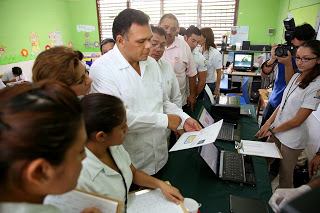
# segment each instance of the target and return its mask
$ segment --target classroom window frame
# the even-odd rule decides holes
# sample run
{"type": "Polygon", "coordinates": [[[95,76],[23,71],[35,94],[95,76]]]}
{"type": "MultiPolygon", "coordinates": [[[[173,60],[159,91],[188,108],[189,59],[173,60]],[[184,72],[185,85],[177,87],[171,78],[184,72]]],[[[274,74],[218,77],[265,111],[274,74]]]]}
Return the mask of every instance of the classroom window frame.
{"type": "Polygon", "coordinates": [[[100,42],[107,37],[112,37],[112,23],[115,16],[124,9],[129,8],[140,9],[150,16],[151,19],[150,24],[157,25],[156,21],[158,22],[163,14],[171,12],[177,16],[180,26],[186,28],[193,24],[199,28],[204,27],[209,27],[213,30],[215,37],[215,42],[219,48],[221,46],[222,34],[230,30],[231,26],[237,26],[238,11],[239,5],[239,0],[183,0],[185,6],[182,8],[189,8],[189,11],[184,10],[175,12],[165,7],[172,5],[181,3],[181,0],[123,0],[96,0],[96,4],[98,20],[99,36],[100,42]],[[108,15],[104,14],[112,9],[113,14],[108,15]],[[144,11],[144,6],[149,9],[150,14],[146,11],[144,11]],[[145,3],[143,5],[139,5],[139,3],[145,3]],[[186,16],[187,12],[190,16],[186,16]],[[158,6],[160,10],[157,10],[158,6]],[[185,15],[184,19],[183,15],[185,15]]]}

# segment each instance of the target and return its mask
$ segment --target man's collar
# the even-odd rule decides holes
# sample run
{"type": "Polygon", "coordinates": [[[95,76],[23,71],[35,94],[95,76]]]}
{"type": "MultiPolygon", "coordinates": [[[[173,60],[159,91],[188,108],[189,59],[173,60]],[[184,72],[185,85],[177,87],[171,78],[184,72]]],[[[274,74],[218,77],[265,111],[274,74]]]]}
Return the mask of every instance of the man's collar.
{"type": "Polygon", "coordinates": [[[171,45],[168,47],[165,48],[167,49],[171,49],[177,47],[179,48],[180,46],[178,42],[178,38],[175,38],[171,45]]]}
{"type": "MultiPolygon", "coordinates": [[[[117,63],[119,67],[119,69],[125,69],[131,66],[132,67],[130,64],[122,54],[116,44],[112,50],[114,50],[114,60],[117,60],[117,63]]],[[[147,66],[147,62],[145,61],[139,61],[139,65],[142,69],[143,66],[145,68],[147,66]]],[[[148,61],[148,58],[147,59],[148,61]]]]}

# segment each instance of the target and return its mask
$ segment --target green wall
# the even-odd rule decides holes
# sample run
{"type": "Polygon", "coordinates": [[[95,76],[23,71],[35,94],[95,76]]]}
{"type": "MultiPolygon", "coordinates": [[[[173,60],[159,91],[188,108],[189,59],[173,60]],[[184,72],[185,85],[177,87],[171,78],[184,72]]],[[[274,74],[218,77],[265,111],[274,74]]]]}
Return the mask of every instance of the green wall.
{"type": "Polygon", "coordinates": [[[32,51],[33,46],[30,40],[30,33],[35,32],[38,38],[39,42],[40,51],[44,51],[47,45],[51,46],[51,42],[49,39],[49,33],[57,30],[61,32],[63,45],[68,45],[71,41],[74,48],[86,52],[99,52],[99,48],[92,47],[87,49],[84,45],[85,41],[84,32],[78,32],[76,26],[79,25],[91,25],[95,27],[95,31],[89,33],[92,45],[95,41],[99,42],[98,26],[95,0],[1,0],[0,5],[1,11],[0,18],[2,21],[1,26],[0,45],[4,50],[6,52],[1,52],[0,61],[0,65],[35,59],[37,54],[32,51]],[[26,49],[28,54],[25,58],[21,53],[22,49],[26,49]]]}
{"type": "MultiPolygon", "coordinates": [[[[99,49],[92,44],[99,41],[98,23],[95,0],[0,0],[0,6],[1,10],[0,17],[2,21],[0,39],[0,48],[3,47],[5,52],[0,51],[0,65],[35,59],[37,55],[32,56],[32,42],[30,42],[30,33],[34,31],[39,39],[40,51],[45,50],[46,45],[50,45],[49,32],[54,32],[57,30],[61,31],[63,44],[67,46],[71,41],[74,48],[84,52],[99,52],[99,49]],[[91,47],[85,47],[86,40],[84,31],[77,32],[77,25],[88,25],[92,26],[96,29],[89,33],[91,47]],[[29,52],[27,57],[22,56],[21,49],[25,49],[29,52]]],[[[287,16],[286,12],[291,12],[295,20],[296,26],[305,22],[310,23],[314,28],[320,5],[319,0],[239,0],[238,22],[237,26],[249,26],[249,39],[252,44],[265,44],[282,43],[284,30],[283,21],[287,16]],[[274,35],[270,36],[267,33],[269,28],[275,28],[274,35]]]]}
{"type": "Polygon", "coordinates": [[[251,42],[251,44],[270,44],[274,43],[275,34],[278,32],[276,30],[273,36],[268,36],[268,28],[272,28],[276,29],[277,25],[277,16],[279,12],[279,8],[280,0],[239,0],[238,20],[237,23],[238,26],[249,26],[249,38],[248,38],[251,42]]]}

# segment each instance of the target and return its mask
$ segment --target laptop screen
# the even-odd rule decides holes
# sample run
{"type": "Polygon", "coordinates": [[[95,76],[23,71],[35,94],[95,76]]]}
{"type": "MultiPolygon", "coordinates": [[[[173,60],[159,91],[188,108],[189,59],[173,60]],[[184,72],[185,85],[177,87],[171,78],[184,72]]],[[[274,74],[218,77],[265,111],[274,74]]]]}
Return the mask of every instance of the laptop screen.
{"type": "Polygon", "coordinates": [[[200,155],[205,161],[213,171],[216,175],[219,175],[218,170],[219,169],[218,167],[219,151],[216,146],[212,143],[209,143],[209,144],[202,146],[201,150],[200,155]]]}

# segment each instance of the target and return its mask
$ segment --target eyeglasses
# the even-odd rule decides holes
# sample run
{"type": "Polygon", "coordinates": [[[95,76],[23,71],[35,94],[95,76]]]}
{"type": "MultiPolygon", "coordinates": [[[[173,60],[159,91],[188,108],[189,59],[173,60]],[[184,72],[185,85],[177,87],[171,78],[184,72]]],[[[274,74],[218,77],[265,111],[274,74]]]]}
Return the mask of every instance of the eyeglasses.
{"type": "Polygon", "coordinates": [[[317,57],[313,58],[305,58],[295,57],[296,62],[297,61],[301,60],[303,62],[307,62],[314,59],[317,59],[317,57]]]}
{"type": "Polygon", "coordinates": [[[162,50],[166,49],[165,48],[165,44],[159,44],[151,43],[152,46],[156,48],[160,48],[162,50]]]}

